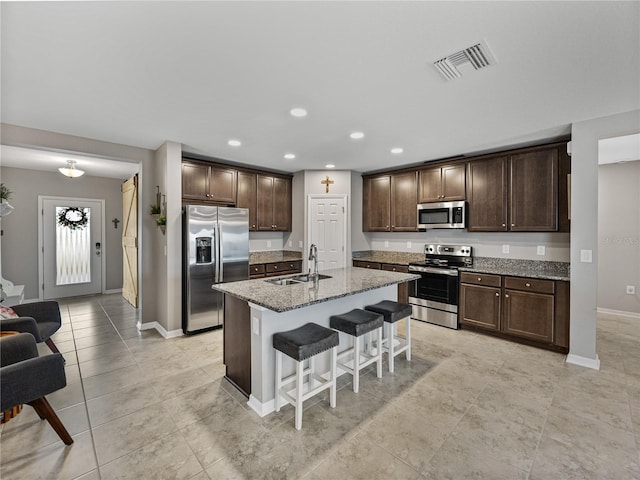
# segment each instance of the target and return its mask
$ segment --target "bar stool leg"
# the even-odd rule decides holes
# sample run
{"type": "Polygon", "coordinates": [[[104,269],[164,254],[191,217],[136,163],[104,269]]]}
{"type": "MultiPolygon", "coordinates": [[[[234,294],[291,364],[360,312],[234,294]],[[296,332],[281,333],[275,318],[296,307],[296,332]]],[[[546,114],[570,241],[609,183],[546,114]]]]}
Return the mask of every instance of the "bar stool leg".
{"type": "Polygon", "coordinates": [[[359,370],[360,358],[360,337],[356,336],[354,339],[354,358],[353,363],[354,361],[353,369],[354,367],[353,376],[353,389],[354,393],[358,393],[359,389],[359,374],[360,368],[359,370]]]}
{"type": "Polygon", "coordinates": [[[377,361],[377,378],[382,378],[382,327],[377,329],[377,342],[378,348],[376,353],[378,358],[377,361]]]}
{"type": "Polygon", "coordinates": [[[406,339],[408,347],[406,351],[406,357],[407,361],[411,361],[411,317],[409,316],[407,317],[406,318],[406,339]]]}
{"type": "Polygon", "coordinates": [[[309,379],[309,388],[310,390],[314,388],[316,384],[316,381],[313,375],[315,371],[315,356],[313,356],[309,358],[309,369],[312,374],[309,379]]]}
{"type": "Polygon", "coordinates": [[[395,358],[394,351],[394,323],[387,323],[387,342],[388,352],[389,372],[394,374],[394,356],[395,358]]]}
{"type": "Polygon", "coordinates": [[[302,424],[303,402],[303,383],[304,377],[303,373],[304,367],[304,360],[297,362],[296,369],[296,394],[295,417],[295,428],[300,431],[302,424]]]}
{"type": "Polygon", "coordinates": [[[331,368],[330,366],[331,371],[330,376],[331,374],[330,397],[330,404],[331,408],[335,408],[336,404],[337,379],[337,347],[333,347],[331,350],[331,368]]]}
{"type": "Polygon", "coordinates": [[[275,411],[279,413],[281,406],[281,400],[280,393],[282,377],[282,352],[276,349],[275,383],[275,411]]]}

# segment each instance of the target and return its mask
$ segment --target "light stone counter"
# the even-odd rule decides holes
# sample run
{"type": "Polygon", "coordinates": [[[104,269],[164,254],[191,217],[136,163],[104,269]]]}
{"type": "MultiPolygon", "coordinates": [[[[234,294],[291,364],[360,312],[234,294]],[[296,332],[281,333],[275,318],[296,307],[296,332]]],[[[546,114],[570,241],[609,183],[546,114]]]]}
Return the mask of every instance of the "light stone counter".
{"type": "Polygon", "coordinates": [[[482,257],[475,257],[474,262],[472,267],[466,267],[458,269],[462,272],[480,273],[534,278],[564,281],[570,281],[570,264],[566,262],[543,261],[514,259],[482,257]]]}
{"type": "Polygon", "coordinates": [[[302,260],[302,252],[282,250],[276,251],[262,251],[250,252],[249,257],[249,264],[252,265],[269,263],[297,261],[302,260]]]}
{"type": "MultiPolygon", "coordinates": [[[[266,308],[275,312],[284,312],[352,295],[362,292],[419,279],[420,275],[350,267],[343,269],[326,270],[321,273],[332,277],[313,282],[303,283],[292,285],[275,285],[263,279],[217,284],[213,288],[241,299],[258,306],[266,308]]],[[[270,278],[286,278],[294,275],[270,278]]]]}

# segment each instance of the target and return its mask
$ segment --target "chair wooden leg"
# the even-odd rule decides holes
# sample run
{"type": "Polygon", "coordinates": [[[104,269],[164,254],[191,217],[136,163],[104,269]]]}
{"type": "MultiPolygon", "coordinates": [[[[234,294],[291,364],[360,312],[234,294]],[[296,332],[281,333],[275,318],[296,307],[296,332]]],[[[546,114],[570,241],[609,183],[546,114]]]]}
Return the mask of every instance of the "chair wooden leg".
{"type": "MultiPolygon", "coordinates": [[[[50,349],[53,353],[60,353],[57,347],[51,338],[49,338],[45,340],[45,343],[50,349]]],[[[63,356],[64,363],[66,364],[66,361],[63,356]]]]}
{"type": "Polygon", "coordinates": [[[30,405],[34,408],[39,415],[48,421],[51,426],[61,439],[66,445],[71,445],[74,441],[55,412],[44,396],[40,398],[28,403],[30,405]]]}

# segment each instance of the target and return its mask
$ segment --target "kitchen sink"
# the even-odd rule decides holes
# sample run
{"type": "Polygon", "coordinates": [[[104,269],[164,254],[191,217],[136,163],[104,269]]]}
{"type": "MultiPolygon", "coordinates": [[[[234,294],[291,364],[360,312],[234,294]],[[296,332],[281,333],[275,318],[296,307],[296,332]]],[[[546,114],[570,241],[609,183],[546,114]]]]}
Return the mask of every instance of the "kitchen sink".
{"type": "MultiPolygon", "coordinates": [[[[304,274],[291,277],[264,280],[267,282],[277,285],[289,285],[305,283],[309,282],[314,280],[314,276],[307,274],[304,274]]],[[[316,275],[318,280],[329,278],[331,278],[331,276],[320,274],[316,275]]]]}

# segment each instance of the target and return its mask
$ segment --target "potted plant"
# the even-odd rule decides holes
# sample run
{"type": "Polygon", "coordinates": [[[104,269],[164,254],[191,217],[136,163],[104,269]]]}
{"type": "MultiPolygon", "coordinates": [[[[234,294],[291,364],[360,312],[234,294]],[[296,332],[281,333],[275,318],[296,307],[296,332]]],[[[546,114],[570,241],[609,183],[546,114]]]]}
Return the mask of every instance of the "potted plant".
{"type": "Polygon", "coordinates": [[[159,226],[163,234],[165,233],[166,225],[166,218],[163,214],[156,219],[156,223],[158,227],[159,226]]]}
{"type": "Polygon", "coordinates": [[[161,213],[161,209],[160,205],[156,204],[154,204],[150,206],[150,214],[153,215],[158,215],[161,213]]]}
{"type": "Polygon", "coordinates": [[[7,187],[6,187],[4,183],[0,183],[0,217],[5,216],[9,214],[13,211],[13,208],[8,202],[12,195],[12,191],[7,187]]]}

